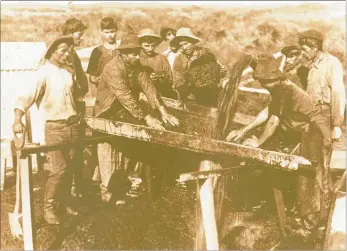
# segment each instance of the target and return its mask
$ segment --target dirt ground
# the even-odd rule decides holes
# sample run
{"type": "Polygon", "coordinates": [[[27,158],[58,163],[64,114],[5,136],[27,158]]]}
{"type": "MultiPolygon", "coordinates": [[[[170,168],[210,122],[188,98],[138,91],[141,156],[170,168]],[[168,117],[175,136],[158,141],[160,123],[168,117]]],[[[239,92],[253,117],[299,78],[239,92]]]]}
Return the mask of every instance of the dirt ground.
{"type": "MultiPolygon", "coordinates": [[[[163,184],[162,191],[159,197],[153,202],[149,201],[143,188],[138,198],[126,197],[126,205],[105,205],[100,202],[97,186],[91,186],[88,193],[84,199],[73,199],[74,206],[82,213],[78,216],[65,218],[62,226],[58,227],[46,225],[43,220],[43,195],[45,182],[47,178],[47,171],[33,175],[36,231],[36,249],[43,250],[51,249],[74,250],[118,249],[129,250],[158,250],[188,250],[194,248],[195,228],[195,182],[189,182],[186,187],[179,186],[173,182],[163,184]]],[[[257,212],[242,211],[234,207],[231,199],[227,197],[225,205],[225,222],[222,233],[222,245],[224,249],[269,249],[276,245],[280,239],[278,224],[274,204],[270,201],[265,208],[257,212]]],[[[13,210],[15,199],[15,180],[12,176],[7,182],[5,189],[1,194],[1,250],[14,250],[23,249],[22,241],[13,239],[10,230],[8,220],[8,212],[13,210]]],[[[304,248],[303,244],[298,240],[290,239],[290,249],[297,247],[304,248]]],[[[276,249],[287,249],[286,242],[276,249]]]]}
{"type": "MultiPolygon", "coordinates": [[[[101,202],[98,184],[88,186],[86,195],[81,199],[74,198],[73,205],[80,212],[80,216],[66,217],[60,227],[49,226],[43,222],[43,197],[48,171],[45,170],[33,175],[36,236],[36,250],[100,250],[104,249],[123,250],[192,250],[194,246],[196,221],[195,215],[196,203],[195,199],[196,183],[192,181],[186,183],[186,186],[180,186],[171,178],[164,178],[161,190],[156,200],[150,201],[144,187],[140,189],[139,197],[135,198],[127,196],[125,205],[117,205],[113,203],[106,205],[101,202]]],[[[303,243],[300,239],[290,236],[283,240],[280,235],[277,214],[271,187],[264,187],[270,180],[257,183],[257,177],[247,172],[232,176],[228,176],[228,186],[224,207],[224,222],[220,238],[222,249],[255,250],[284,250],[288,249],[295,250],[311,249],[314,247],[309,243],[303,243]],[[263,200],[268,200],[263,208],[253,211],[252,207],[263,200]]],[[[1,193],[1,250],[16,250],[23,249],[23,242],[12,238],[8,220],[8,213],[13,210],[15,202],[15,176],[7,177],[5,188],[1,193]]],[[[278,175],[268,177],[268,179],[279,179],[278,175]]],[[[341,147],[345,146],[345,141],[340,143],[341,147]]]]}

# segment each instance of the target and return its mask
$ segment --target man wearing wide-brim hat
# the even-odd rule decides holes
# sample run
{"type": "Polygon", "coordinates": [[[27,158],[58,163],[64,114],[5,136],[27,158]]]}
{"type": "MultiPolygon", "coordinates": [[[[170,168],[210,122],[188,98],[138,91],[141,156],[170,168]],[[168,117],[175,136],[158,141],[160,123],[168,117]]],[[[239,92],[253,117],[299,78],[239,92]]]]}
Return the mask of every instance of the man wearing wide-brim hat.
{"type": "MultiPolygon", "coordinates": [[[[166,111],[160,96],[156,90],[147,72],[139,62],[141,49],[138,36],[134,35],[124,35],[118,48],[119,53],[106,65],[101,75],[100,82],[98,86],[96,100],[95,111],[96,117],[99,117],[118,120],[118,119],[143,123],[145,125],[158,130],[166,130],[161,121],[151,115],[151,110],[146,109],[140,104],[139,99],[140,91],[145,94],[152,110],[158,110],[164,124],[178,125],[178,120],[166,111]]],[[[101,193],[103,201],[108,202],[112,196],[111,192],[116,192],[110,186],[109,182],[113,173],[115,168],[112,164],[111,154],[114,150],[110,145],[104,147],[98,148],[98,155],[101,178],[101,193]]]]}
{"type": "Polygon", "coordinates": [[[159,35],[155,34],[153,30],[148,28],[140,31],[138,36],[141,48],[140,58],[140,62],[144,67],[147,71],[159,94],[164,97],[173,98],[177,99],[177,93],[173,89],[172,74],[168,59],[163,55],[154,51],[157,47],[163,40],[159,35]]]}
{"type": "MultiPolygon", "coordinates": [[[[274,133],[282,135],[282,139],[285,141],[296,137],[300,139],[302,134],[310,131],[312,136],[319,137],[321,142],[317,145],[320,147],[320,157],[325,159],[314,167],[317,175],[310,180],[317,182],[317,187],[320,194],[320,203],[322,207],[320,210],[325,212],[321,214],[321,220],[326,220],[327,207],[330,202],[331,191],[329,159],[327,154],[332,150],[332,144],[331,131],[327,117],[322,112],[320,108],[314,104],[307,93],[302,89],[288,80],[286,75],[279,70],[280,60],[276,60],[270,55],[259,59],[254,73],[253,78],[259,81],[263,88],[267,89],[270,93],[272,98],[268,108],[268,113],[259,115],[248,125],[244,128],[239,130],[243,136],[252,129],[267,121],[267,122],[262,134],[258,137],[254,137],[244,140],[243,144],[254,147],[261,147],[274,133]]],[[[315,229],[303,228],[293,229],[291,226],[289,229],[303,237],[307,238],[317,230],[317,225],[315,229]]],[[[233,140],[238,133],[232,132],[226,139],[233,140]]],[[[297,168],[297,163],[292,163],[292,168],[297,168]]],[[[302,154],[304,158],[309,156],[302,154]]],[[[313,198],[305,198],[307,200],[313,198]]]]}
{"type": "Polygon", "coordinates": [[[220,81],[226,75],[224,69],[218,61],[213,53],[209,49],[197,46],[201,39],[195,35],[193,33],[190,28],[180,28],[171,42],[179,44],[181,52],[177,56],[174,62],[173,71],[174,87],[179,92],[181,101],[186,100],[189,94],[193,94],[198,104],[209,106],[217,106],[219,93],[220,93],[220,81]]]}
{"type": "Polygon", "coordinates": [[[51,167],[46,186],[44,198],[44,219],[49,224],[60,224],[61,219],[60,208],[69,214],[76,214],[78,213],[70,208],[70,201],[72,177],[74,170],[83,160],[81,139],[83,135],[83,127],[80,121],[80,117],[76,105],[77,98],[76,93],[77,84],[75,72],[68,64],[68,60],[72,53],[74,42],[72,36],[63,36],[54,40],[47,50],[44,57],[46,60],[38,69],[36,82],[17,99],[15,105],[15,120],[13,126],[14,133],[20,133],[24,130],[21,118],[30,107],[34,104],[39,105],[43,112],[45,123],[45,138],[46,144],[73,143],[81,143],[69,151],[68,149],[49,152],[51,167]]]}

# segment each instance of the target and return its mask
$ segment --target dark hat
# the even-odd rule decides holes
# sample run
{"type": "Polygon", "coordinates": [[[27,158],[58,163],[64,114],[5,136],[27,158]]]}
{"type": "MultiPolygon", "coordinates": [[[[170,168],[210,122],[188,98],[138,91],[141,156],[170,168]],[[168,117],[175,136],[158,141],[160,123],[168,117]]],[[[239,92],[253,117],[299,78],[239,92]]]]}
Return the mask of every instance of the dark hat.
{"type": "Polygon", "coordinates": [[[100,25],[101,30],[108,29],[116,29],[118,28],[117,25],[116,21],[112,18],[110,17],[106,17],[101,20],[100,25]]]}
{"type": "Polygon", "coordinates": [[[117,49],[119,50],[126,49],[139,49],[140,47],[139,40],[138,36],[137,36],[133,34],[130,34],[122,36],[121,43],[117,49]]]}
{"type": "Polygon", "coordinates": [[[263,55],[258,57],[258,59],[256,68],[253,74],[253,78],[255,79],[270,80],[275,80],[280,78],[284,76],[284,72],[280,71],[280,66],[282,58],[280,57],[276,59],[271,55],[263,55]]]}
{"type": "Polygon", "coordinates": [[[176,36],[176,34],[177,30],[173,28],[169,27],[162,27],[160,30],[160,36],[164,39],[166,39],[166,33],[169,31],[173,31],[176,36]]]}
{"type": "Polygon", "coordinates": [[[303,32],[299,33],[299,37],[305,38],[309,38],[318,40],[322,42],[324,41],[324,34],[316,30],[310,29],[311,30],[307,30],[303,32]]]}
{"type": "Polygon", "coordinates": [[[72,18],[70,18],[67,20],[66,21],[62,27],[62,34],[65,35],[79,31],[84,31],[88,27],[84,25],[82,21],[74,17],[72,18]]]}
{"type": "Polygon", "coordinates": [[[301,47],[297,45],[287,45],[289,46],[285,46],[281,51],[281,53],[287,57],[289,57],[289,58],[294,56],[298,56],[301,52],[301,47]]]}
{"type": "Polygon", "coordinates": [[[44,56],[45,59],[49,59],[54,52],[60,44],[65,43],[71,46],[74,45],[74,40],[72,36],[70,35],[66,36],[62,36],[57,38],[51,43],[46,52],[44,56]]]}

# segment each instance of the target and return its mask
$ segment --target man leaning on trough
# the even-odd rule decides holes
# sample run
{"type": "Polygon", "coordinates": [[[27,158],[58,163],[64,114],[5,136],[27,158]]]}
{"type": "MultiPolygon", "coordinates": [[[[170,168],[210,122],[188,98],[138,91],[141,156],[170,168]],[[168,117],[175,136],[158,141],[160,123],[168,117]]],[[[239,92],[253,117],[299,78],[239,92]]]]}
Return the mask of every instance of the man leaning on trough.
{"type": "MultiPolygon", "coordinates": [[[[119,52],[106,66],[102,72],[97,92],[95,111],[95,116],[98,117],[113,119],[122,119],[126,118],[131,120],[135,120],[155,129],[162,130],[166,130],[161,122],[150,114],[150,111],[145,111],[139,101],[139,96],[140,92],[144,93],[150,105],[153,110],[159,110],[163,122],[175,126],[179,124],[178,119],[167,112],[160,97],[157,92],[148,74],[139,62],[141,49],[137,35],[126,35],[122,37],[122,43],[117,49],[119,52]]],[[[98,151],[98,155],[102,182],[101,189],[102,200],[106,202],[110,200],[112,194],[108,189],[110,180],[115,168],[109,157],[113,150],[111,145],[109,145],[109,151],[98,151]]]]}

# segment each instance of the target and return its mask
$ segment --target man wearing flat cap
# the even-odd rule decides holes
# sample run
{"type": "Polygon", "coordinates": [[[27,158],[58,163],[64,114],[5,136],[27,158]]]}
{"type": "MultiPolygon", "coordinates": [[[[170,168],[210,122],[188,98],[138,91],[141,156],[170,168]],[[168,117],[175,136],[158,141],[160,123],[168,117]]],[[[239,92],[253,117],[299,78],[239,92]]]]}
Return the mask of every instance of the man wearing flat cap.
{"type": "MultiPolygon", "coordinates": [[[[139,38],[135,35],[124,35],[121,44],[117,49],[119,52],[105,67],[101,75],[100,82],[98,86],[95,110],[95,116],[100,117],[118,120],[126,119],[137,123],[141,123],[157,130],[166,130],[161,121],[151,115],[151,111],[143,107],[139,101],[139,96],[140,92],[144,93],[150,105],[152,110],[159,111],[163,122],[170,125],[175,126],[179,123],[177,119],[166,111],[160,96],[156,90],[148,73],[139,62],[141,47],[140,49],[139,38]]],[[[109,144],[106,148],[98,148],[98,153],[99,165],[102,183],[101,190],[102,200],[108,202],[113,194],[109,182],[113,173],[115,168],[110,157],[114,150],[109,144]]]]}
{"type": "MultiPolygon", "coordinates": [[[[327,207],[329,207],[332,188],[331,184],[330,163],[330,158],[329,154],[332,149],[332,139],[329,118],[325,116],[320,107],[315,105],[308,93],[287,79],[286,75],[279,70],[280,63],[270,55],[258,61],[253,77],[259,81],[263,87],[269,91],[271,95],[271,102],[268,107],[267,113],[261,113],[248,125],[242,130],[242,136],[238,133],[232,132],[228,135],[227,140],[233,140],[237,137],[239,141],[251,130],[267,121],[265,128],[259,137],[253,137],[243,140],[243,144],[254,147],[261,147],[275,132],[280,135],[286,141],[297,136],[304,138],[308,130],[312,138],[317,138],[316,144],[322,161],[318,161],[315,167],[316,174],[311,178],[317,182],[316,186],[319,193],[319,204],[325,206],[320,210],[324,212],[319,215],[321,221],[326,220],[327,207]]],[[[303,237],[307,238],[316,231],[318,227],[316,224],[315,229],[290,228],[294,233],[298,233],[303,237]]],[[[308,154],[302,150],[301,155],[309,159],[308,154]]],[[[306,197],[306,200],[311,201],[312,197],[306,197]]],[[[297,164],[293,163],[293,168],[297,168],[297,164]]],[[[300,186],[298,192],[300,194],[300,186]]]]}
{"type": "Polygon", "coordinates": [[[220,91],[219,83],[225,74],[222,67],[217,60],[214,54],[209,49],[197,46],[197,43],[202,40],[193,34],[190,28],[181,28],[176,32],[176,37],[172,39],[172,42],[179,44],[181,52],[177,56],[174,62],[173,72],[174,88],[179,92],[180,98],[182,101],[186,100],[189,94],[194,94],[197,103],[203,105],[216,107],[218,102],[218,98],[220,91]]]}
{"type": "Polygon", "coordinates": [[[163,40],[160,36],[155,34],[153,30],[148,28],[140,31],[138,36],[141,48],[140,58],[140,62],[144,67],[148,73],[158,93],[164,97],[172,98],[177,99],[177,93],[173,89],[173,84],[171,68],[168,59],[163,55],[156,52],[155,50],[158,44],[160,44],[163,40]]]}
{"type": "MultiPolygon", "coordinates": [[[[324,116],[328,119],[333,141],[338,141],[342,135],[341,126],[343,125],[345,108],[345,90],[343,78],[343,70],[342,65],[338,58],[323,50],[324,34],[316,30],[307,30],[299,34],[299,43],[304,57],[308,60],[312,62],[308,73],[306,90],[315,106],[320,109],[324,116]]],[[[299,187],[298,194],[299,214],[303,222],[302,229],[305,230],[318,227],[323,230],[325,225],[326,204],[322,204],[320,199],[321,193],[317,184],[318,181],[305,176],[299,176],[299,187]]],[[[318,165],[321,166],[326,158],[330,162],[332,151],[324,153],[327,155],[323,157],[320,147],[320,137],[314,134],[310,131],[303,136],[301,145],[302,155],[318,161],[318,165]]]]}
{"type": "Polygon", "coordinates": [[[60,224],[60,209],[63,209],[66,213],[75,215],[78,213],[69,207],[71,193],[72,177],[75,168],[82,162],[82,146],[83,128],[81,127],[80,118],[76,103],[79,97],[76,91],[77,84],[75,71],[68,65],[68,61],[73,49],[74,41],[71,36],[64,36],[56,39],[49,47],[44,57],[46,61],[40,67],[37,73],[37,79],[33,86],[16,100],[14,114],[15,112],[15,120],[13,126],[14,133],[20,133],[24,131],[23,125],[21,121],[22,116],[34,104],[41,107],[44,113],[45,127],[45,139],[47,144],[68,143],[82,143],[71,149],[65,149],[56,151],[52,151],[48,153],[52,165],[50,171],[46,185],[44,200],[44,219],[49,224],[60,224]]]}

